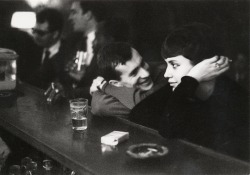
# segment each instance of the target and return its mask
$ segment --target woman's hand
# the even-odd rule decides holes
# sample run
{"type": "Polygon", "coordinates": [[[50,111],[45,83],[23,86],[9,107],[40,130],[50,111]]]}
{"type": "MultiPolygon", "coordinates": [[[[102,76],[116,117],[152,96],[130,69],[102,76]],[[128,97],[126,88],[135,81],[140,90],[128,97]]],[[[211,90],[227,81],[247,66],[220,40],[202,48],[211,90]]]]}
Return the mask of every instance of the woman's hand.
{"type": "Polygon", "coordinates": [[[214,57],[207,59],[204,60],[193,67],[187,75],[188,76],[190,76],[194,78],[198,81],[200,82],[204,81],[208,81],[212,80],[216,78],[225,72],[229,69],[229,64],[230,60],[227,57],[223,56],[214,56],[214,57]]]}

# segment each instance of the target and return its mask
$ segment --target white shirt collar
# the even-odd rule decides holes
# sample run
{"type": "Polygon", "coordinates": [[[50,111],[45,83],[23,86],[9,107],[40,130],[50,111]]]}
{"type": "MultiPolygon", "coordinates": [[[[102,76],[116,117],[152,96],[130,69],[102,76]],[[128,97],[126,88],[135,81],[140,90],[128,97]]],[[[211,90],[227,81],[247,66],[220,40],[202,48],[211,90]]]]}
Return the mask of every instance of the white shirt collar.
{"type": "Polygon", "coordinates": [[[90,31],[92,32],[88,33],[87,38],[87,48],[86,52],[87,50],[87,55],[85,59],[83,64],[88,65],[90,65],[91,62],[94,54],[93,53],[93,42],[95,38],[95,31],[90,31]]]}
{"type": "Polygon", "coordinates": [[[49,58],[50,58],[56,54],[56,52],[57,54],[61,45],[61,41],[59,39],[56,43],[47,49],[43,49],[45,50],[43,51],[48,50],[50,51],[50,55],[49,58]]]}
{"type": "Polygon", "coordinates": [[[93,41],[95,38],[95,31],[90,31],[92,32],[88,33],[87,38],[88,40],[93,41]]]}

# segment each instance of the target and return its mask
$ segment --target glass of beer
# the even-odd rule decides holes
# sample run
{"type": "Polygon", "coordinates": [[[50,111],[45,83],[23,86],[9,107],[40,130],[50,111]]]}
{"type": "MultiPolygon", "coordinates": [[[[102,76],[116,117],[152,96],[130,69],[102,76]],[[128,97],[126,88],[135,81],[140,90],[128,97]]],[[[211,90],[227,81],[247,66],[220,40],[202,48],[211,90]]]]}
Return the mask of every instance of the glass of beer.
{"type": "Polygon", "coordinates": [[[77,98],[69,101],[70,105],[70,109],[72,122],[72,128],[74,131],[78,131],[81,132],[87,129],[87,124],[88,106],[88,99],[81,98],[77,98]]]}

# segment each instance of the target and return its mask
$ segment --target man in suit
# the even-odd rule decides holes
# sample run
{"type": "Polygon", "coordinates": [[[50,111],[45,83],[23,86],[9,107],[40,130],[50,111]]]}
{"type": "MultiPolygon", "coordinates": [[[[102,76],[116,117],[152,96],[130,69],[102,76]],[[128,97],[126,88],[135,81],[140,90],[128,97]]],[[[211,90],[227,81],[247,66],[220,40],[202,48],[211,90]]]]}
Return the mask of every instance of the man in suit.
{"type": "Polygon", "coordinates": [[[38,87],[43,89],[47,89],[50,83],[61,78],[64,66],[64,60],[67,54],[67,50],[65,45],[61,39],[61,35],[63,27],[63,22],[64,24],[63,18],[61,14],[58,10],[51,8],[45,8],[36,13],[36,17],[37,21],[35,27],[31,30],[33,30],[33,37],[36,44],[40,47],[40,51],[37,54],[37,58],[34,58],[34,66],[38,68],[35,73],[30,77],[29,82],[34,85],[38,87]]]}
{"type": "Polygon", "coordinates": [[[74,32],[81,32],[82,36],[77,44],[73,43],[72,46],[76,45],[75,50],[75,56],[78,53],[84,53],[83,59],[81,59],[81,63],[78,62],[78,69],[76,69],[76,60],[72,59],[72,56],[68,62],[66,67],[67,75],[65,81],[63,85],[66,92],[67,96],[71,98],[78,97],[82,97],[86,98],[91,99],[91,97],[89,93],[89,89],[93,80],[97,75],[97,66],[95,57],[93,51],[93,42],[95,38],[95,34],[97,27],[98,23],[103,19],[105,15],[105,11],[104,6],[100,2],[90,1],[74,1],[72,4],[69,19],[72,23],[74,32]]]}

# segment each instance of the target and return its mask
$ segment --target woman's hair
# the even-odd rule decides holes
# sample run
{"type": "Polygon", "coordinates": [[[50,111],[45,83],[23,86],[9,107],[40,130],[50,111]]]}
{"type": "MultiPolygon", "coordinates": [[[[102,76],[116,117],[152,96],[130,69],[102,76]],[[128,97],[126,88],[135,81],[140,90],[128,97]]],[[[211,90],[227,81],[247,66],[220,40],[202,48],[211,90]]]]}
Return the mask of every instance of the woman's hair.
{"type": "Polygon", "coordinates": [[[162,45],[161,53],[163,58],[165,59],[169,57],[173,57],[181,55],[190,60],[194,65],[200,62],[205,59],[212,57],[216,55],[220,55],[222,54],[219,45],[218,37],[216,37],[214,31],[208,26],[204,24],[198,23],[191,23],[193,24],[186,25],[180,28],[178,28],[169,34],[166,38],[162,45]]]}

